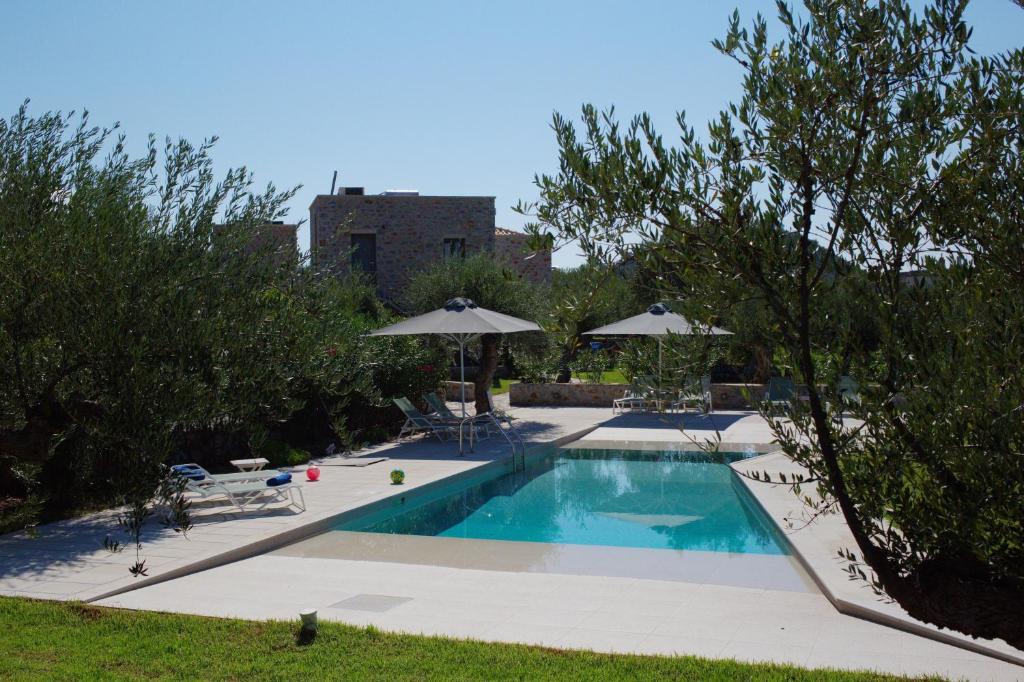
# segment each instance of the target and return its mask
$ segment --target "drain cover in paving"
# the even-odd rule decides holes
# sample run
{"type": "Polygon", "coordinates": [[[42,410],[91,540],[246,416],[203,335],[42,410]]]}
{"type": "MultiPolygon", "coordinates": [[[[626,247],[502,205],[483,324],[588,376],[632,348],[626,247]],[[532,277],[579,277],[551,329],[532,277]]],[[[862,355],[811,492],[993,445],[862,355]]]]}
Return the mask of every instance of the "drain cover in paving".
{"type": "Polygon", "coordinates": [[[332,608],[376,612],[383,612],[388,611],[404,603],[411,601],[411,598],[372,594],[359,594],[343,600],[331,605],[332,608]]]}

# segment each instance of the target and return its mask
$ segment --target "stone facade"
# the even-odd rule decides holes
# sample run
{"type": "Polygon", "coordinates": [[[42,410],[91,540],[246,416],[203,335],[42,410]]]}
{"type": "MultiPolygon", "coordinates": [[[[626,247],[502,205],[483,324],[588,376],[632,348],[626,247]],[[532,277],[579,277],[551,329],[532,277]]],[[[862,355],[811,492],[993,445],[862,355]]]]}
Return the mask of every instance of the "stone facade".
{"type": "Polygon", "coordinates": [[[495,197],[426,196],[407,194],[364,195],[363,194],[317,195],[310,208],[310,251],[314,268],[340,273],[351,272],[354,262],[366,264],[371,260],[378,292],[385,297],[396,298],[412,275],[451,256],[452,250],[464,249],[464,255],[487,252],[498,254],[524,276],[539,282],[550,281],[550,252],[526,260],[522,247],[527,236],[505,230],[495,233],[495,197]]]}
{"type": "Polygon", "coordinates": [[[503,228],[495,228],[495,253],[496,257],[506,262],[523,278],[534,283],[547,285],[551,284],[552,254],[550,250],[534,251],[530,249],[528,235],[503,228]]]}

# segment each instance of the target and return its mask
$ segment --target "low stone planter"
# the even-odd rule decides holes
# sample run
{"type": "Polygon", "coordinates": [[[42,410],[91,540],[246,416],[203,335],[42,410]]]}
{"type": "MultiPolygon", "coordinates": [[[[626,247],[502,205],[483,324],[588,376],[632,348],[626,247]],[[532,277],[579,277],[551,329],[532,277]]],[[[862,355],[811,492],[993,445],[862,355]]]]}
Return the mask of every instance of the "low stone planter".
{"type": "Polygon", "coordinates": [[[751,410],[756,409],[754,404],[763,400],[767,388],[765,384],[712,384],[711,389],[713,410],[751,410]],[[743,395],[745,391],[750,398],[743,395]]]}
{"type": "Polygon", "coordinates": [[[537,384],[515,383],[510,385],[510,404],[514,406],[549,405],[581,406],[588,407],[611,407],[613,399],[622,398],[628,386],[623,384],[555,383],[537,384]]]}
{"type": "MultiPolygon", "coordinates": [[[[445,384],[445,399],[451,401],[457,401],[461,400],[460,382],[456,381],[447,381],[445,384]]],[[[467,381],[465,384],[465,398],[467,402],[471,402],[475,401],[475,384],[467,381]]]]}
{"type": "MultiPolygon", "coordinates": [[[[514,406],[555,405],[594,407],[611,407],[614,400],[623,396],[628,386],[623,384],[556,383],[536,384],[515,383],[510,386],[510,404],[514,406]]],[[[717,410],[749,410],[755,408],[744,394],[744,390],[755,403],[764,397],[766,388],[765,384],[713,384],[711,389],[713,408],[717,410]]]]}

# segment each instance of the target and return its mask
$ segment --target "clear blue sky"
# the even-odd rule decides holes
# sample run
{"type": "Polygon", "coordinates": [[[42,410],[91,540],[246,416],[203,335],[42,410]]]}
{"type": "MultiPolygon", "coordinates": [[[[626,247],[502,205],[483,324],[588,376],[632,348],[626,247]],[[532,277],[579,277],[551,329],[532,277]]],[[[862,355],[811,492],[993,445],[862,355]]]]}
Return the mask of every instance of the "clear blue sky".
{"type": "MultiPolygon", "coordinates": [[[[332,171],[339,169],[339,185],[365,186],[371,194],[391,188],[412,188],[428,194],[495,195],[498,225],[519,228],[524,220],[509,208],[520,199],[533,199],[533,173],[553,169],[558,161],[549,124],[553,110],[575,115],[582,102],[615,106],[623,116],[648,110],[667,134],[676,110],[685,109],[692,124],[703,123],[738,93],[738,70],[709,44],[724,33],[728,14],[735,5],[747,20],[759,11],[774,17],[774,3],[757,0],[576,1],[478,2],[199,0],[174,2],[5,0],[0,25],[0,115],[9,116],[28,97],[33,111],[88,109],[97,125],[118,121],[140,151],[149,132],[196,140],[215,134],[221,138],[214,155],[220,168],[246,164],[260,182],[304,186],[291,206],[290,219],[306,218],[313,195],[329,191],[332,171]]],[[[1008,0],[975,0],[970,12],[976,51],[989,53],[1020,45],[1024,34],[1024,11],[1008,0]]],[[[556,266],[578,262],[571,252],[555,256],[556,266]]],[[[304,229],[299,244],[309,244],[304,229]]]]}

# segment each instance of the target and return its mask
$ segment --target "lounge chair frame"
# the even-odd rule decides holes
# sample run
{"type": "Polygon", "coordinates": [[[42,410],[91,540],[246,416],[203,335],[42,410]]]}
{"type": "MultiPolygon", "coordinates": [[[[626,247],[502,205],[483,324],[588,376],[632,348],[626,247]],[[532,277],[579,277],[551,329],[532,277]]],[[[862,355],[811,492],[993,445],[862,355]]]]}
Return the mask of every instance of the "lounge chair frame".
{"type": "Polygon", "coordinates": [[[306,505],[300,485],[292,483],[276,486],[268,486],[265,481],[230,482],[208,481],[194,481],[185,477],[185,491],[193,494],[199,499],[225,497],[234,506],[243,512],[262,509],[277,502],[288,502],[288,506],[295,506],[301,511],[306,511],[306,505]]]}

